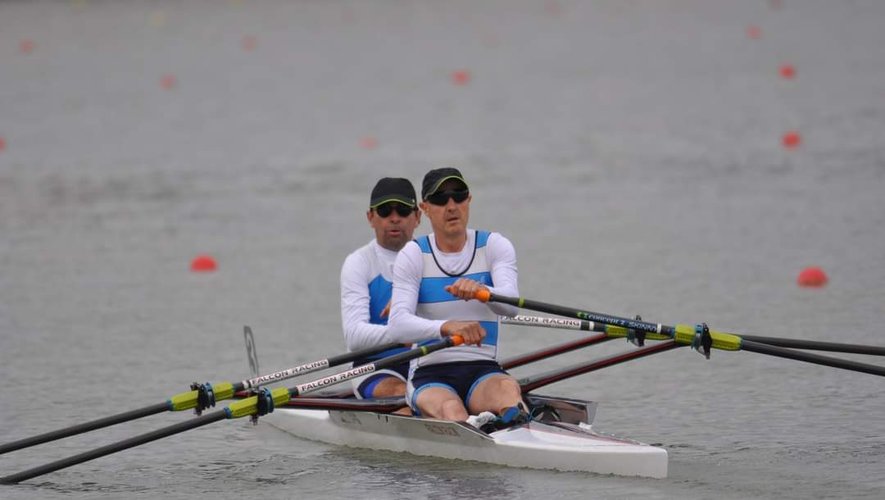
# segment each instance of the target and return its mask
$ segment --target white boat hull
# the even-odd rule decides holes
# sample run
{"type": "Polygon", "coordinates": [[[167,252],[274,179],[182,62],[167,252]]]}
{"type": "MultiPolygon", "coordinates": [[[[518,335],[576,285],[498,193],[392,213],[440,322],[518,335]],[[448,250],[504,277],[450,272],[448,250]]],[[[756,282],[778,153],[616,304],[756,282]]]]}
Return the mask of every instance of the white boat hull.
{"type": "Polygon", "coordinates": [[[532,397],[547,403],[554,402],[559,406],[558,422],[541,420],[487,434],[463,423],[359,411],[325,410],[280,408],[265,417],[264,421],[295,436],[345,446],[413,453],[417,455],[476,461],[508,466],[646,477],[663,478],[667,475],[668,457],[665,449],[633,441],[595,433],[589,424],[596,404],[572,400],[532,397]]]}

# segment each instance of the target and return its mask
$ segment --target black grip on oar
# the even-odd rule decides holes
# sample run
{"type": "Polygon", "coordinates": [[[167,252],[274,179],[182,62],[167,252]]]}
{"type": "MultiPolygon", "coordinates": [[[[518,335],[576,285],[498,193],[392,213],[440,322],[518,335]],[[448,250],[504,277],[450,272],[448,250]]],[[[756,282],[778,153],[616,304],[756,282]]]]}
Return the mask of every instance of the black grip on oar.
{"type": "Polygon", "coordinates": [[[2,454],[56,440],[76,435],[98,429],[152,415],[169,411],[169,402],[164,402],[142,408],[102,418],[39,435],[0,445],[0,454],[2,454]]]}

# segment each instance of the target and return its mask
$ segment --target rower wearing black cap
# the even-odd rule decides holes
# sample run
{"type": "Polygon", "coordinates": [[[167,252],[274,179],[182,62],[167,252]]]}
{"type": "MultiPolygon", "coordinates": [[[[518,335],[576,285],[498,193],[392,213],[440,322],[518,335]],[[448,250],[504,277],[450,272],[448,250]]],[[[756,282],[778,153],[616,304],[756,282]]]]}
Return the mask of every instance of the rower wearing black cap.
{"type": "Polygon", "coordinates": [[[456,334],[464,338],[464,345],[443,350],[412,361],[407,387],[406,401],[417,415],[465,422],[470,414],[495,413],[504,423],[528,420],[519,384],[498,365],[498,315],[513,316],[518,312],[515,307],[497,303],[482,303],[472,299],[478,290],[487,290],[496,295],[518,296],[516,255],[512,243],[500,233],[468,229],[469,210],[472,196],[467,183],[460,171],[454,168],[439,168],[426,173],[422,185],[422,199],[419,206],[431,223],[433,232],[405,245],[398,255],[394,269],[394,285],[388,334],[392,341],[428,343],[456,334]]]}
{"type": "MultiPolygon", "coordinates": [[[[349,255],[342,266],[340,280],[342,323],[347,347],[350,352],[391,343],[387,326],[392,284],[393,267],[397,254],[412,238],[414,230],[420,222],[415,190],[408,179],[386,177],[379,180],[372,191],[366,217],[376,236],[372,240],[349,255]]],[[[353,381],[354,394],[359,398],[373,398],[404,396],[409,366],[408,362],[388,369],[379,371],[353,381]]],[[[405,350],[405,347],[384,351],[354,362],[355,367],[405,350]]]]}

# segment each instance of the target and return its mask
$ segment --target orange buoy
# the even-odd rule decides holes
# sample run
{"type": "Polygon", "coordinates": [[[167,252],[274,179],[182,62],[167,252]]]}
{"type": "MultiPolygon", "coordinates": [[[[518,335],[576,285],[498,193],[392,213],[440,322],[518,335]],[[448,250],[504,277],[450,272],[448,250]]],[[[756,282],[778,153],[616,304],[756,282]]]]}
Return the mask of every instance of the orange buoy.
{"type": "Polygon", "coordinates": [[[451,76],[452,82],[456,85],[466,85],[470,82],[471,78],[470,72],[466,70],[458,70],[452,72],[451,76]]]}
{"type": "Polygon", "coordinates": [[[214,258],[208,255],[199,255],[192,260],[190,268],[192,272],[212,272],[217,270],[217,264],[214,258]]]}
{"type": "Polygon", "coordinates": [[[1,152],[5,151],[6,147],[6,142],[4,137],[0,136],[0,152],[1,152]]]}
{"type": "Polygon", "coordinates": [[[828,282],[828,278],[825,272],[819,267],[814,266],[806,268],[801,271],[797,279],[798,285],[802,287],[822,287],[828,282]]]}
{"type": "Polygon", "coordinates": [[[378,141],[375,137],[369,136],[365,136],[360,141],[360,147],[367,150],[375,150],[378,146],[378,141]]]}
{"type": "Polygon", "coordinates": [[[783,64],[780,68],[780,74],[782,78],[787,79],[793,79],[796,75],[796,71],[794,66],[790,64],[783,64]]]}
{"type": "Polygon", "coordinates": [[[175,88],[177,84],[177,79],[174,75],[170,74],[166,74],[161,77],[160,84],[163,89],[167,90],[171,90],[175,88]]]}
{"type": "Polygon", "coordinates": [[[242,38],[241,43],[242,49],[248,52],[254,51],[257,47],[257,37],[251,35],[247,35],[242,38]]]}
{"type": "Polygon", "coordinates": [[[791,149],[796,149],[801,143],[801,137],[798,132],[794,131],[789,131],[782,136],[782,144],[784,148],[791,149]]]}

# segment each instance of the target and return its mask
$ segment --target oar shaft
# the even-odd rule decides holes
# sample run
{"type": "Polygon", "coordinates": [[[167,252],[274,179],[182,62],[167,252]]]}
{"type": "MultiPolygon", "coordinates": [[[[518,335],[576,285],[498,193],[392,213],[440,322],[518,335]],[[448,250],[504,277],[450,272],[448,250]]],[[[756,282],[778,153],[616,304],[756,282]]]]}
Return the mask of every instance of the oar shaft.
{"type": "Polygon", "coordinates": [[[605,331],[594,323],[586,320],[580,320],[568,318],[544,317],[538,316],[518,315],[513,317],[501,316],[500,319],[501,323],[514,325],[551,328],[560,329],[588,331],[605,331]]]}
{"type": "MultiPolygon", "coordinates": [[[[216,411],[167,427],[76,455],[5,477],[0,478],[0,484],[12,484],[121,451],[143,444],[222,420],[258,414],[258,395],[232,403],[229,407],[216,411]]],[[[461,336],[455,335],[436,343],[411,349],[402,353],[384,358],[376,362],[307,384],[303,384],[291,389],[280,388],[270,391],[274,406],[283,405],[299,394],[306,393],[353,378],[362,374],[390,367],[445,348],[463,344],[461,336]]]]}
{"type": "Polygon", "coordinates": [[[411,360],[445,348],[463,344],[463,340],[459,335],[443,338],[442,341],[424,346],[420,346],[398,354],[384,358],[378,361],[359,366],[349,370],[314,381],[299,385],[289,389],[290,395],[294,397],[319,390],[338,383],[372,373],[376,371],[392,367],[411,360]]]}
{"type": "Polygon", "coordinates": [[[605,331],[611,335],[620,336],[627,336],[630,331],[646,332],[648,339],[655,339],[670,338],[683,345],[692,345],[696,348],[701,347],[707,352],[709,347],[717,349],[736,351],[740,349],[740,337],[730,333],[707,331],[705,325],[681,325],[671,326],[647,322],[636,319],[631,319],[535,301],[528,299],[495,295],[486,290],[477,291],[474,298],[483,302],[496,302],[508,304],[521,308],[585,320],[608,325],[605,331]],[[708,340],[712,343],[708,346],[702,343],[708,340]]]}
{"type": "Polygon", "coordinates": [[[244,389],[254,388],[259,386],[277,382],[298,376],[332,367],[357,360],[389,350],[399,347],[403,347],[403,344],[393,343],[388,343],[379,346],[375,346],[324,359],[301,365],[265,375],[246,380],[241,383],[244,389]]]}
{"type": "Polygon", "coordinates": [[[671,340],[643,347],[638,349],[618,354],[587,363],[581,363],[562,369],[556,370],[524,379],[520,381],[522,392],[526,393],[536,389],[562,380],[621,363],[631,360],[674,349],[683,346],[671,340]]]}
{"type": "Polygon", "coordinates": [[[885,376],[885,367],[878,366],[830,357],[817,354],[796,351],[785,348],[752,341],[745,338],[742,344],[743,350],[765,354],[778,357],[838,368],[859,372],[881,376],[885,376]]]}
{"type": "Polygon", "coordinates": [[[98,419],[62,429],[26,438],[0,445],[0,455],[21,449],[68,437],[148,416],[169,411],[169,402],[164,402],[142,408],[98,419]]]}
{"type": "Polygon", "coordinates": [[[500,365],[505,369],[510,369],[543,359],[595,344],[611,340],[612,338],[603,333],[583,338],[562,344],[549,348],[542,349],[534,352],[514,357],[503,361],[500,365]]]}
{"type": "Polygon", "coordinates": [[[13,484],[75,465],[163,438],[212,423],[227,418],[225,410],[219,410],[160,429],[89,451],[4,477],[0,478],[0,484],[13,484]]]}
{"type": "Polygon", "coordinates": [[[521,308],[552,314],[611,325],[651,333],[661,333],[671,336],[675,333],[675,329],[664,325],[587,311],[516,297],[501,296],[483,291],[478,293],[476,298],[484,302],[490,301],[508,304],[521,308]]]}
{"type": "MultiPolygon", "coordinates": [[[[639,332],[618,326],[590,321],[567,318],[520,315],[511,317],[499,316],[501,323],[506,324],[525,326],[586,331],[604,332],[608,338],[626,338],[631,342],[639,346],[643,345],[645,339],[654,340],[668,340],[671,336],[655,333],[639,332]]],[[[579,344],[576,348],[590,344],[579,344]]]]}
{"type": "Polygon", "coordinates": [[[885,356],[885,347],[817,341],[771,337],[763,336],[741,335],[742,339],[780,347],[821,351],[859,354],[881,356],[885,356]]]}
{"type": "MultiPolygon", "coordinates": [[[[174,396],[165,402],[91,421],[0,445],[0,455],[21,449],[45,443],[168,411],[180,411],[197,407],[198,391],[188,391],[174,396]]],[[[235,384],[225,382],[215,385],[216,390],[214,393],[216,401],[228,399],[236,392],[266,384],[280,381],[349,362],[402,346],[402,344],[390,343],[367,348],[305,364],[270,374],[257,377],[235,384]]]]}

